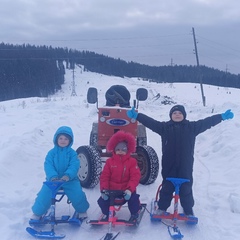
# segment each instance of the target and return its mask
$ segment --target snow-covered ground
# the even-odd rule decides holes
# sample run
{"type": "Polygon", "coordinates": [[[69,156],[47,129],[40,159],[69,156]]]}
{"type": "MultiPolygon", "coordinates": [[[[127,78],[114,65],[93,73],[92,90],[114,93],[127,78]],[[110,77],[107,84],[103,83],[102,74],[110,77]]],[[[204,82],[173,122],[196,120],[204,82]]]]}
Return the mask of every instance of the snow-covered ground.
{"type": "MultiPolygon", "coordinates": [[[[195,214],[199,219],[199,225],[190,228],[179,222],[179,227],[186,240],[220,240],[239,239],[240,209],[240,145],[239,141],[240,131],[240,90],[204,85],[204,93],[206,97],[206,106],[203,107],[200,88],[199,84],[164,83],[160,84],[129,78],[121,78],[88,72],[83,72],[81,68],[75,70],[76,96],[71,96],[72,90],[72,72],[67,70],[65,83],[62,90],[50,98],[29,98],[0,102],[0,130],[1,134],[0,143],[0,180],[1,184],[0,193],[0,231],[2,240],[25,240],[33,238],[24,230],[28,225],[28,220],[32,213],[31,208],[37,193],[45,179],[43,164],[47,151],[53,146],[52,139],[57,128],[62,125],[68,125],[73,129],[75,137],[73,148],[77,149],[80,145],[89,145],[89,136],[93,122],[97,120],[97,113],[96,106],[88,104],[86,99],[88,87],[97,87],[99,95],[99,107],[105,104],[105,92],[111,85],[120,84],[125,85],[131,93],[131,102],[133,101],[137,87],[144,87],[148,89],[149,95],[147,101],[140,103],[139,111],[159,120],[165,121],[169,120],[169,112],[171,105],[162,105],[163,96],[169,96],[174,102],[185,105],[188,120],[196,120],[231,109],[235,115],[234,119],[223,122],[198,136],[196,141],[195,154],[194,177],[195,214]],[[162,97],[154,102],[153,98],[158,92],[162,97]]],[[[160,223],[152,223],[146,210],[139,228],[135,230],[125,227],[115,227],[114,231],[122,231],[117,239],[132,239],[145,240],[150,237],[154,240],[161,239],[170,239],[166,226],[160,223]]],[[[55,231],[66,234],[65,240],[90,239],[100,239],[107,231],[107,225],[99,228],[93,228],[84,222],[80,228],[74,228],[70,226],[61,224],[55,227],[55,231]]],[[[141,201],[148,204],[146,209],[150,210],[150,204],[156,193],[158,187],[161,182],[161,174],[154,183],[148,186],[140,185],[138,189],[141,201]]],[[[94,188],[84,190],[91,205],[88,213],[90,219],[96,219],[100,211],[96,201],[99,196],[99,185],[94,188]]],[[[161,137],[147,129],[148,145],[154,148],[161,160],[161,137]]],[[[59,205],[59,211],[74,212],[64,199],[59,205]]]]}

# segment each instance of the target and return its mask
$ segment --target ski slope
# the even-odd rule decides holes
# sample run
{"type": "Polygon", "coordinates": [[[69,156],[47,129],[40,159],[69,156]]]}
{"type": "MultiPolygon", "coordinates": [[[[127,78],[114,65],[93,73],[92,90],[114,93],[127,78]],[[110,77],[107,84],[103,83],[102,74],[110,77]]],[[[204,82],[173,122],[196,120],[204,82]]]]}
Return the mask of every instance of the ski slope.
{"type": "MultiPolygon", "coordinates": [[[[83,72],[82,68],[77,67],[75,71],[75,86],[76,96],[72,96],[72,70],[66,70],[66,82],[58,93],[48,98],[29,98],[0,102],[0,129],[1,133],[0,144],[0,180],[1,184],[0,193],[0,231],[2,240],[23,240],[34,239],[24,230],[28,225],[29,218],[32,214],[31,207],[45,177],[43,166],[46,152],[53,147],[52,139],[57,128],[62,125],[69,125],[73,130],[75,138],[73,148],[77,149],[80,145],[88,145],[92,122],[97,121],[97,113],[96,106],[88,104],[86,99],[88,87],[97,87],[99,95],[99,107],[105,104],[104,94],[109,87],[116,84],[125,85],[130,91],[132,104],[137,87],[145,87],[149,93],[147,101],[140,102],[139,111],[161,121],[169,121],[169,111],[172,105],[164,105],[160,103],[166,95],[174,102],[185,106],[188,120],[196,120],[231,109],[235,115],[234,119],[223,122],[198,136],[196,140],[194,172],[194,192],[195,202],[194,211],[199,220],[199,224],[194,227],[188,227],[183,223],[178,223],[185,240],[220,240],[239,239],[240,207],[240,163],[239,159],[240,153],[240,145],[239,141],[240,131],[240,90],[206,85],[203,86],[207,106],[203,107],[200,88],[199,84],[185,83],[163,83],[159,84],[135,78],[121,78],[89,72],[83,72]],[[159,92],[161,96],[157,101],[153,99],[159,92]]],[[[166,226],[160,223],[152,223],[148,212],[146,210],[138,230],[125,227],[115,227],[114,232],[122,231],[117,239],[130,239],[147,240],[150,236],[152,240],[163,239],[170,239],[166,226]]],[[[90,239],[100,239],[108,230],[106,225],[95,229],[84,222],[80,228],[73,228],[67,225],[57,225],[54,231],[66,234],[65,240],[90,239]]],[[[158,187],[161,182],[161,174],[153,184],[147,186],[139,185],[138,190],[142,202],[147,204],[147,208],[150,212],[150,204],[156,193],[158,187]]],[[[100,210],[97,204],[97,200],[99,196],[99,185],[92,189],[85,189],[90,206],[88,213],[90,219],[96,219],[100,210]]],[[[161,137],[147,129],[148,145],[154,148],[161,160],[161,137]]],[[[57,213],[69,212],[73,213],[72,207],[64,200],[57,206],[57,213]]],[[[128,210],[123,208],[123,212],[128,219],[128,210]]]]}

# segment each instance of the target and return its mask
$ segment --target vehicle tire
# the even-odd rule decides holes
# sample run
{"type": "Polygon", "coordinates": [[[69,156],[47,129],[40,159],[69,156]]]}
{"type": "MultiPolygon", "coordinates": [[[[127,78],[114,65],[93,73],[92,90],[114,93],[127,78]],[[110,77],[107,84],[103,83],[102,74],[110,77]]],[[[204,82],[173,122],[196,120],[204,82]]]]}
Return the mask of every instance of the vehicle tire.
{"type": "Polygon", "coordinates": [[[139,123],[137,127],[137,146],[142,146],[147,145],[147,140],[146,131],[146,127],[143,125],[139,123]]]}
{"type": "Polygon", "coordinates": [[[80,160],[80,167],[78,172],[78,176],[81,183],[81,186],[85,188],[92,188],[96,186],[99,182],[99,178],[102,170],[102,166],[101,157],[99,153],[95,147],[91,146],[80,146],[76,151],[80,160]]]}
{"type": "Polygon", "coordinates": [[[155,151],[152,147],[146,145],[144,146],[137,146],[136,151],[137,155],[137,159],[139,167],[141,172],[141,176],[140,183],[144,185],[146,185],[150,184],[154,182],[158,176],[159,170],[159,160],[157,155],[155,151]]]}
{"type": "Polygon", "coordinates": [[[137,146],[143,146],[147,144],[147,138],[145,137],[138,137],[137,140],[137,146]]]}
{"type": "Polygon", "coordinates": [[[98,136],[96,132],[95,134],[92,130],[90,134],[89,144],[94,147],[97,148],[98,146],[98,136]]]}

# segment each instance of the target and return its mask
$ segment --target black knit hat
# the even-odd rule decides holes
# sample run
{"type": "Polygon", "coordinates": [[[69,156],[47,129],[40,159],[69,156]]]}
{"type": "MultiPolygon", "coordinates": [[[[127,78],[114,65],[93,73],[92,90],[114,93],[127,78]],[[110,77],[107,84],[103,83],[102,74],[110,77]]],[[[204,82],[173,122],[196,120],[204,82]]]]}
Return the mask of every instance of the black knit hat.
{"type": "Polygon", "coordinates": [[[170,118],[173,119],[171,117],[173,112],[176,111],[180,111],[183,115],[185,120],[186,116],[186,112],[184,106],[180,105],[176,105],[172,107],[169,113],[170,118]]]}

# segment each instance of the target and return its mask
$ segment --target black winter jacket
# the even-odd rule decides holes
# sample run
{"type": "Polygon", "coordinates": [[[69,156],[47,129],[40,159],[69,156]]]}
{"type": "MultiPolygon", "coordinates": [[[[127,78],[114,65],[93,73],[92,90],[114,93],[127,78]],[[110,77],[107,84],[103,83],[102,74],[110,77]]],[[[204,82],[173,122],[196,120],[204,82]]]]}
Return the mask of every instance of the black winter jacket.
{"type": "Polygon", "coordinates": [[[185,119],[180,122],[175,122],[171,120],[167,122],[163,122],[157,121],[143,114],[139,113],[136,119],[145,126],[160,135],[162,140],[162,175],[163,179],[170,177],[186,178],[192,181],[192,176],[194,157],[194,151],[195,139],[197,135],[218,124],[222,121],[221,114],[214,115],[201,120],[195,121],[189,121],[185,119]]]}

